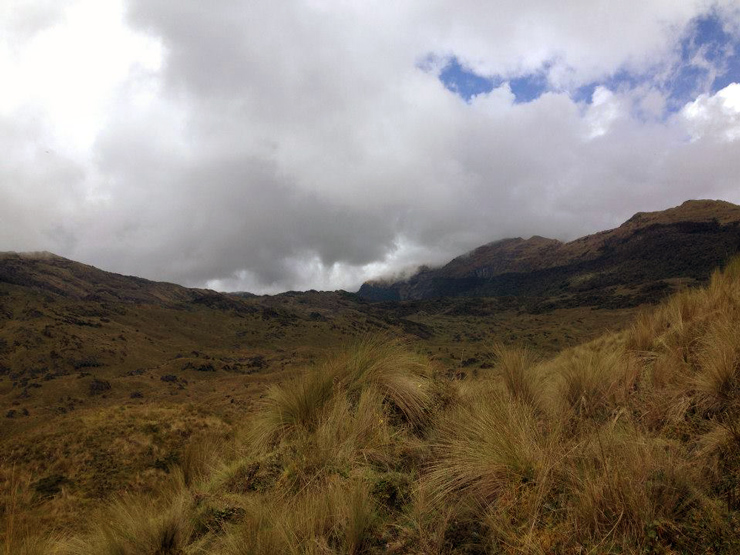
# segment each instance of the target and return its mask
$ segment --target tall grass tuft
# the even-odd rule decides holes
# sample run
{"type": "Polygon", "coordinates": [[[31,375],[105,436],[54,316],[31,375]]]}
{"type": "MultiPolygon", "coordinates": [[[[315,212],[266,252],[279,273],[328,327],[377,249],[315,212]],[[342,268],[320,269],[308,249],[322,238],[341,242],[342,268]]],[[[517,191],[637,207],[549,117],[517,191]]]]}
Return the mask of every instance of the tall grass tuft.
{"type": "Polygon", "coordinates": [[[382,464],[390,464],[392,443],[396,437],[389,424],[389,416],[383,406],[380,394],[372,389],[362,392],[355,406],[345,397],[337,397],[317,429],[313,439],[313,444],[316,451],[325,455],[326,459],[330,458],[347,467],[363,463],[382,464]]]}
{"type": "Polygon", "coordinates": [[[120,498],[107,507],[100,519],[89,535],[69,543],[66,552],[70,555],[88,555],[92,553],[103,555],[180,555],[191,540],[193,528],[189,510],[189,497],[183,492],[168,499],[153,501],[151,499],[128,496],[120,498]]]}
{"type": "Polygon", "coordinates": [[[253,420],[248,440],[253,445],[263,448],[273,447],[285,438],[314,433],[334,405],[333,400],[338,396],[345,396],[352,405],[356,405],[364,392],[373,391],[377,394],[373,398],[393,411],[404,421],[420,428],[428,423],[435,400],[428,362],[418,355],[408,350],[402,342],[382,335],[367,337],[349,346],[315,370],[310,371],[298,378],[272,388],[268,393],[261,410],[253,420]]]}
{"type": "Polygon", "coordinates": [[[315,429],[326,406],[334,395],[337,379],[337,375],[323,368],[318,370],[312,370],[301,376],[288,382],[274,386],[268,392],[261,410],[252,421],[252,427],[247,436],[249,442],[257,447],[268,448],[287,436],[303,432],[310,432],[315,429]]]}
{"type": "Polygon", "coordinates": [[[561,395],[567,409],[571,411],[576,419],[602,419],[607,416],[618,402],[623,400],[636,376],[630,367],[631,363],[619,348],[607,349],[599,349],[587,346],[575,350],[558,360],[558,367],[561,380],[561,395]]]}
{"type": "Polygon", "coordinates": [[[16,536],[10,538],[6,538],[0,542],[0,553],[11,555],[62,555],[64,552],[64,539],[51,536],[39,536],[27,535],[22,537],[16,536]]]}
{"type": "Polygon", "coordinates": [[[690,352],[696,332],[695,325],[707,311],[707,294],[701,290],[686,289],[673,295],[656,308],[641,313],[629,329],[626,345],[627,350],[637,352],[641,357],[653,358],[655,354],[667,348],[671,349],[678,348],[687,356],[690,352]]]}
{"type": "Polygon", "coordinates": [[[402,535],[401,544],[407,546],[407,552],[417,554],[440,554],[445,552],[445,533],[453,517],[454,509],[454,504],[441,505],[426,481],[419,481],[415,485],[412,495],[412,501],[400,524],[400,531],[402,535]]]}
{"type": "Polygon", "coordinates": [[[338,488],[334,490],[335,528],[339,533],[343,551],[352,555],[362,552],[363,548],[367,543],[377,519],[374,502],[366,485],[360,481],[354,481],[344,488],[338,488]]]}
{"type": "Polygon", "coordinates": [[[538,412],[543,410],[543,392],[544,382],[542,373],[537,365],[538,359],[529,349],[518,347],[507,347],[501,344],[493,346],[493,353],[497,359],[496,370],[503,380],[505,386],[512,398],[531,407],[538,412]]]}
{"type": "Polygon", "coordinates": [[[700,492],[700,475],[672,445],[655,441],[629,426],[623,429],[609,425],[596,431],[572,463],[569,489],[574,496],[568,505],[572,529],[579,538],[597,543],[607,540],[616,545],[641,545],[649,526],[660,523],[670,528],[687,517],[690,510],[702,508],[702,496],[700,492]]]}
{"type": "Polygon", "coordinates": [[[211,475],[214,467],[224,458],[224,444],[220,439],[205,435],[198,435],[191,438],[182,455],[179,466],[182,474],[182,479],[186,487],[191,488],[211,475]]]}
{"type": "Polygon", "coordinates": [[[369,540],[376,522],[375,506],[362,480],[352,480],[347,484],[332,482],[320,491],[297,495],[289,499],[269,498],[264,497],[252,500],[246,512],[246,517],[240,525],[234,528],[226,539],[224,548],[226,555],[242,555],[303,554],[360,553],[369,540]]]}
{"type": "Polygon", "coordinates": [[[436,448],[437,458],[431,465],[427,478],[430,487],[439,501],[448,500],[456,495],[470,496],[484,503],[490,503],[510,489],[515,491],[546,480],[550,454],[543,434],[531,407],[511,401],[507,395],[493,392],[471,395],[441,421],[438,428],[439,436],[436,448]]]}
{"type": "Polygon", "coordinates": [[[21,507],[32,505],[36,502],[30,489],[28,479],[23,479],[13,465],[5,483],[0,482],[3,486],[7,485],[4,498],[0,504],[0,514],[3,518],[3,534],[0,538],[0,555],[54,555],[59,553],[59,547],[62,541],[60,537],[50,534],[39,534],[37,530],[31,529],[24,521],[21,507]]]}
{"type": "Polygon", "coordinates": [[[402,342],[384,335],[375,335],[366,337],[347,348],[327,364],[330,373],[341,376],[349,396],[358,396],[360,391],[370,388],[377,390],[389,405],[401,414],[406,421],[421,427],[428,422],[434,401],[430,376],[429,362],[419,355],[413,352],[402,342]]]}
{"type": "Polygon", "coordinates": [[[701,347],[697,359],[698,371],[692,382],[699,396],[699,404],[703,409],[713,412],[723,412],[735,405],[740,397],[740,318],[725,313],[717,317],[710,325],[701,341],[701,347]]]}

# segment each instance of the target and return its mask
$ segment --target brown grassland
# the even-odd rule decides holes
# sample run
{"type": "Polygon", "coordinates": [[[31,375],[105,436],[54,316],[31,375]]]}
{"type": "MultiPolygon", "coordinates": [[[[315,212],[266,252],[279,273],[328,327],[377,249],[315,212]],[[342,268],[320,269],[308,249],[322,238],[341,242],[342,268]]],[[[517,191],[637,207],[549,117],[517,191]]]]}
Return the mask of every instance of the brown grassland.
{"type": "MultiPolygon", "coordinates": [[[[60,415],[48,425],[30,422],[6,434],[0,470],[1,554],[115,555],[405,553],[706,553],[740,553],[740,258],[713,275],[706,288],[685,290],[637,316],[629,327],[562,350],[527,347],[526,333],[516,341],[474,342],[475,355],[492,363],[463,365],[469,356],[438,336],[425,342],[400,339],[394,330],[355,330],[352,340],[321,341],[323,327],[309,328],[319,346],[312,351],[276,346],[264,355],[281,370],[270,373],[197,372],[186,382],[173,368],[238,361],[222,340],[246,331],[245,324],[210,324],[211,336],[199,353],[173,358],[191,344],[184,334],[178,344],[130,352],[134,368],[147,364],[148,372],[122,378],[84,407],[60,415]],[[150,397],[129,398],[136,391],[150,397]]],[[[74,399],[80,382],[104,378],[63,376],[53,397],[74,399]]],[[[137,332],[123,314],[112,322],[121,327],[118,345],[137,332]]],[[[241,354],[243,363],[256,357],[257,340],[241,354]]],[[[196,312],[177,314],[195,326],[203,323],[196,312]]],[[[98,353],[96,363],[114,364],[98,353]]],[[[164,315],[152,308],[159,326],[164,315]]],[[[474,328],[460,323],[460,333],[474,328]]]]}

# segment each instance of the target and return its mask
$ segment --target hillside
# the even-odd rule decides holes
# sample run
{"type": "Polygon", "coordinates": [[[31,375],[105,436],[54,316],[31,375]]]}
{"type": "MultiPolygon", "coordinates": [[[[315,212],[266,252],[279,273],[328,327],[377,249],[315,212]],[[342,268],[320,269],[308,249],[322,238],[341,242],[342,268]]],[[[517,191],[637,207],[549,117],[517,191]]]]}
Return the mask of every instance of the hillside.
{"type": "Polygon", "coordinates": [[[540,237],[507,239],[485,245],[455,259],[439,269],[425,269],[406,280],[389,283],[379,281],[364,283],[357,295],[370,301],[421,299],[455,296],[483,297],[514,296],[547,298],[551,307],[591,306],[633,306],[667,295],[680,284],[703,283],[714,269],[740,250],[740,207],[724,201],[696,200],[661,212],[639,213],[617,228],[581,238],[567,243],[540,237]]]}
{"type": "MultiPolygon", "coordinates": [[[[82,537],[91,518],[124,492],[146,500],[188,465],[203,441],[245,448],[241,438],[281,387],[317,369],[335,366],[332,353],[342,358],[359,344],[369,341],[368,361],[383,353],[389,340],[391,358],[411,356],[425,368],[420,377],[396,375],[388,387],[404,387],[419,377],[441,418],[454,399],[491,378],[504,349],[526,348],[526,361],[547,360],[608,333],[625,331],[646,301],[651,303],[675,286],[700,283],[707,271],[696,248],[697,259],[665,257],[664,264],[675,263],[677,276],[635,287],[604,282],[579,293],[529,289],[527,295],[457,296],[375,303],[346,292],[290,292],[273,296],[218,293],[111,273],[48,253],[0,253],[0,534],[7,547],[37,529],[82,537]]],[[[528,276],[535,285],[541,272],[562,270],[554,256],[546,267],[547,251],[569,248],[571,259],[594,263],[593,251],[634,253],[642,236],[645,252],[656,252],[656,238],[686,242],[691,229],[704,250],[711,238],[730,244],[738,207],[708,203],[689,203],[670,212],[638,215],[616,230],[567,244],[540,238],[491,244],[451,263],[450,275],[464,276],[486,259],[492,275],[528,276]],[[694,222],[686,224],[686,208],[690,208],[694,222]]],[[[405,438],[400,444],[362,452],[361,457],[381,456],[383,480],[391,494],[404,484],[414,484],[432,458],[427,442],[437,431],[429,421],[408,437],[403,414],[414,407],[393,409],[383,400],[379,418],[394,424],[382,433],[405,438]],[[405,467],[406,456],[421,461],[405,467]]],[[[276,453],[262,451],[256,477],[268,498],[273,492],[273,471],[304,480],[302,464],[285,462],[302,448],[288,442],[276,453]]],[[[216,520],[201,521],[198,537],[219,543],[211,533],[232,510],[241,515],[242,504],[217,505],[234,493],[219,490],[203,510],[216,520]]],[[[335,406],[349,425],[358,417],[352,412],[367,384],[359,375],[346,383],[348,407],[335,406]]],[[[439,541],[451,545],[477,533],[463,517],[458,532],[433,519],[427,525],[445,532],[439,541]]],[[[374,527],[399,553],[406,552],[414,532],[405,529],[399,537],[374,527]]],[[[616,257],[622,275],[629,275],[629,259],[616,257]]],[[[380,513],[395,522],[401,515],[396,508],[380,513]]],[[[360,459],[344,442],[350,460],[349,470],[360,459]]],[[[352,482],[350,490],[362,495],[365,487],[352,482]]],[[[652,349],[644,338],[636,340],[646,353],[652,349]]],[[[335,450],[328,435],[320,449],[335,450]]],[[[280,514],[285,507],[265,505],[280,514]]],[[[341,483],[332,495],[347,491],[341,483]]],[[[434,514],[442,507],[429,505],[434,514]]]]}
{"type": "Polygon", "coordinates": [[[516,298],[467,299],[457,298],[370,304],[347,292],[293,292],[272,296],[229,295],[115,274],[46,253],[26,254],[0,254],[0,532],[5,534],[9,514],[16,514],[16,529],[79,531],[97,508],[122,492],[152,492],[183,459],[193,436],[233,437],[238,424],[255,411],[269,388],[319,364],[329,354],[364,336],[380,333],[403,339],[416,351],[429,358],[447,379],[470,380],[492,366],[488,343],[527,344],[543,356],[594,338],[608,329],[620,329],[634,317],[635,310],[578,308],[541,311],[536,301],[516,298]]]}
{"type": "Polygon", "coordinates": [[[192,289],[173,284],[153,281],[133,276],[126,276],[105,271],[46,252],[37,253],[0,253],[0,282],[55,294],[68,299],[103,303],[108,302],[121,302],[129,304],[166,305],[173,306],[179,303],[209,304],[214,303],[220,304],[225,308],[241,309],[243,305],[232,301],[229,297],[221,295],[209,290],[192,289]]]}
{"type": "MultiPolygon", "coordinates": [[[[343,347],[291,379],[272,385],[248,414],[220,428],[192,411],[189,426],[201,424],[155,488],[130,490],[100,506],[84,527],[62,535],[11,525],[2,540],[6,553],[62,555],[115,554],[126,555],[226,555],[290,553],[356,554],[611,553],[697,553],[733,555],[740,547],[740,258],[712,276],[706,288],[686,290],[636,319],[629,328],[544,359],[525,347],[490,346],[492,366],[467,380],[450,379],[433,360],[390,335],[368,336],[343,347]]],[[[55,499],[54,511],[72,507],[74,484],[61,478],[29,487],[15,477],[3,503],[6,521],[15,522],[25,497],[55,499]]],[[[127,423],[140,441],[139,421],[129,413],[127,423]]],[[[119,444],[115,454],[125,458],[131,445],[119,444]]],[[[139,415],[147,427],[155,424],[139,415]]]]}

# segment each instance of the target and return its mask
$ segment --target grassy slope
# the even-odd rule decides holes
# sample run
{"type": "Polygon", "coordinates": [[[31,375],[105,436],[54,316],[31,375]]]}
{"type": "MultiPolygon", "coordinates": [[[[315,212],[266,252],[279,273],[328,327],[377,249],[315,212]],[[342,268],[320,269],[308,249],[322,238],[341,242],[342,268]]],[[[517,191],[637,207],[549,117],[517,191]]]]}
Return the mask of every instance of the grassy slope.
{"type": "Polygon", "coordinates": [[[628,331],[610,334],[540,362],[531,351],[502,346],[491,349],[497,365],[465,380],[448,380],[444,367],[389,337],[364,339],[295,378],[272,386],[247,417],[226,434],[211,433],[192,439],[168,477],[157,485],[158,491],[119,496],[85,532],[72,538],[29,540],[12,517],[17,495],[6,500],[6,553],[177,554],[324,553],[737,553],[740,549],[740,331],[740,260],[714,275],[707,289],[684,291],[638,319],[628,331]]]}
{"type": "Polygon", "coordinates": [[[271,384],[288,379],[359,336],[379,331],[409,338],[411,348],[430,359],[444,379],[470,377],[490,369],[491,359],[486,343],[494,340],[507,343],[526,342],[545,354],[596,336],[608,327],[620,327],[634,312],[580,308],[533,315],[517,303],[482,300],[439,301],[383,307],[365,304],[345,294],[311,292],[225,302],[215,294],[205,298],[180,288],[117,276],[110,283],[106,273],[68,261],[42,260],[30,276],[20,262],[15,274],[24,283],[0,283],[0,536],[5,535],[13,513],[14,530],[56,530],[78,533],[98,508],[123,492],[149,494],[172,473],[194,436],[234,437],[271,384]],[[45,287],[45,275],[62,272],[64,279],[55,280],[56,291],[45,287]],[[126,289],[129,298],[118,301],[108,292],[126,289]],[[72,292],[61,288],[70,280],[76,285],[72,292]]]}

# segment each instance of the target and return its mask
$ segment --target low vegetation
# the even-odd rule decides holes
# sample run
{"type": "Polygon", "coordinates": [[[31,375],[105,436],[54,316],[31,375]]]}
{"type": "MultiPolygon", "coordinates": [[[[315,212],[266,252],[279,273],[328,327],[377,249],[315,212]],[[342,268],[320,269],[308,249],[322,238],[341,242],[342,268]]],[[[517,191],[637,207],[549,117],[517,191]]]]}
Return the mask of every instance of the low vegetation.
{"type": "Polygon", "coordinates": [[[119,497],[90,522],[87,532],[70,537],[37,537],[14,517],[12,495],[4,506],[6,529],[1,553],[48,553],[113,555],[403,553],[707,553],[740,553],[740,259],[713,275],[706,289],[682,291],[635,321],[632,327],[542,360],[522,347],[491,346],[494,365],[460,381],[407,344],[387,336],[373,336],[354,343],[293,379],[271,386],[253,413],[222,442],[193,438],[178,465],[156,491],[119,497]]]}

